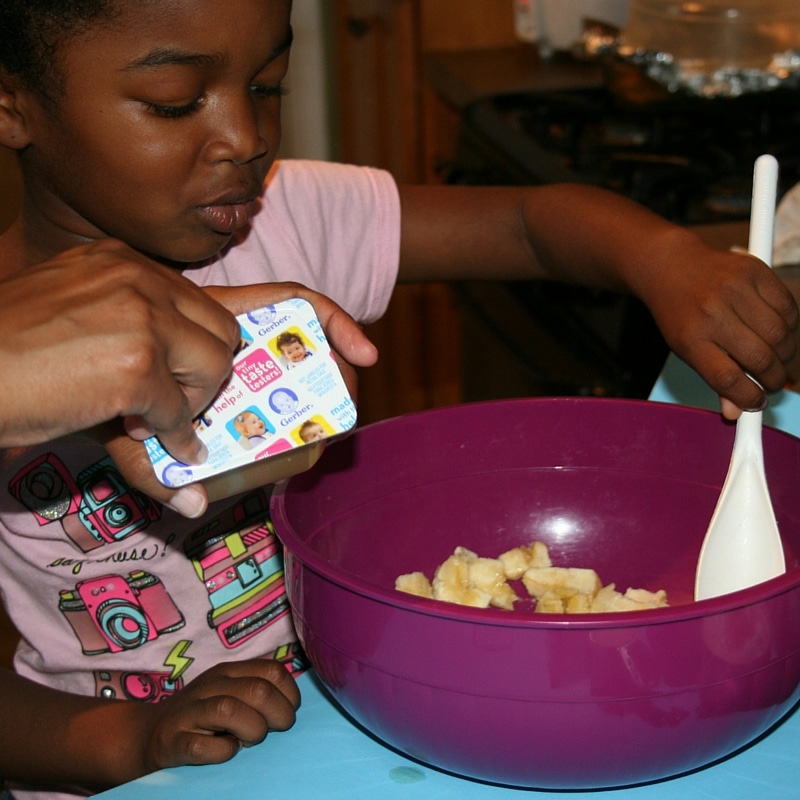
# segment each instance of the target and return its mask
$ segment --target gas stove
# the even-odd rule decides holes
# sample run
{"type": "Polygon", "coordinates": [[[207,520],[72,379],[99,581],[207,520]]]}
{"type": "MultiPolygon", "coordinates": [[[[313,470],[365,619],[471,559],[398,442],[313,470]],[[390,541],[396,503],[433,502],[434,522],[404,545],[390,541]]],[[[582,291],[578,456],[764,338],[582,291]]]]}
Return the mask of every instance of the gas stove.
{"type": "Polygon", "coordinates": [[[487,180],[486,169],[494,180],[502,174],[503,182],[525,183],[582,182],[602,186],[625,195],[679,224],[701,224],[746,219],[749,215],[753,162],[763,152],[773,153],[780,161],[782,185],[787,188],[800,180],[800,92],[786,89],[731,98],[674,97],[647,83],[628,87],[625,93],[606,87],[482,99],[468,108],[464,119],[461,166],[472,169],[472,179],[487,180]],[[480,153],[485,163],[479,167],[470,162],[469,148],[480,153]]]}
{"type": "MultiPolygon", "coordinates": [[[[457,157],[446,175],[450,183],[518,185],[578,182],[601,186],[635,200],[668,219],[682,225],[708,225],[749,219],[753,164],[758,155],[769,151],[780,160],[782,192],[800,181],[800,91],[784,89],[732,98],[706,98],[672,95],[628,65],[616,65],[603,86],[481,98],[464,110],[457,157]]],[[[466,315],[465,336],[477,327],[484,339],[491,335],[498,350],[507,342],[526,342],[526,346],[505,347],[508,370],[517,370],[521,377],[505,394],[528,393],[647,397],[668,351],[647,310],[633,298],[553,284],[509,284],[488,294],[484,287],[466,284],[459,287],[466,315]]],[[[472,387],[467,374],[467,399],[490,399],[494,390],[476,381],[472,387]]]]}

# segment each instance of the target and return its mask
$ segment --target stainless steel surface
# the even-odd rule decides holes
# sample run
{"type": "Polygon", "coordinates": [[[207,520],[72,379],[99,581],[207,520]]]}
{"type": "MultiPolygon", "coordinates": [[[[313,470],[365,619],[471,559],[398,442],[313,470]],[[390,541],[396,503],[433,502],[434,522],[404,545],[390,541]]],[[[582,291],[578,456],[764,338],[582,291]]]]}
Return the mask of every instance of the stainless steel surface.
{"type": "Polygon", "coordinates": [[[796,84],[800,78],[800,5],[794,0],[699,0],[692,2],[677,0],[632,0],[627,21],[620,36],[618,54],[641,65],[648,75],[675,91],[682,91],[705,96],[731,96],[772,89],[783,84],[796,84]]]}

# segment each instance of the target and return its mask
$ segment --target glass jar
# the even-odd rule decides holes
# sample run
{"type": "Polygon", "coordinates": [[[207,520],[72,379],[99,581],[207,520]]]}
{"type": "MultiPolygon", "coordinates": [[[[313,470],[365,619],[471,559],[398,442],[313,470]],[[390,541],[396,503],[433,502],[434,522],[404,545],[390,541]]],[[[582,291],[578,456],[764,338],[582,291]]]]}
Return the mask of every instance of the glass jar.
{"type": "Polygon", "coordinates": [[[681,2],[674,0],[632,0],[627,21],[622,33],[622,43],[625,50],[667,54],[680,63],[683,70],[709,73],[719,69],[733,70],[766,69],[777,55],[792,51],[800,51],[800,4],[795,0],[704,0],[681,2]]]}

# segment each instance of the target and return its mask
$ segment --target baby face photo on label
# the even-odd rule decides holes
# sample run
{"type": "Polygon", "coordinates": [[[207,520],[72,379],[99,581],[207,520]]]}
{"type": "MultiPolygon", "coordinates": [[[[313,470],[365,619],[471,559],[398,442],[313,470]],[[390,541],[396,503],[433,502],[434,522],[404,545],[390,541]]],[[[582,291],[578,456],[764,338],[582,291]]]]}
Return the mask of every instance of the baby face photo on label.
{"type": "Polygon", "coordinates": [[[276,430],[271,426],[263,412],[253,405],[237,414],[234,418],[227,423],[226,427],[243,449],[248,450],[267,445],[276,430]]]}
{"type": "Polygon", "coordinates": [[[280,359],[282,365],[287,369],[293,369],[314,355],[313,349],[307,339],[298,328],[293,328],[283,332],[277,336],[274,342],[274,348],[280,359]]]}
{"type": "Polygon", "coordinates": [[[334,434],[333,431],[327,423],[319,416],[315,416],[302,423],[297,430],[297,437],[304,443],[309,443],[322,440],[334,434]]]}
{"type": "Polygon", "coordinates": [[[161,477],[161,481],[167,486],[175,488],[191,483],[194,479],[194,475],[192,470],[189,466],[173,461],[164,468],[161,477]]]}
{"type": "Polygon", "coordinates": [[[276,318],[276,310],[274,306],[266,306],[246,313],[246,318],[257,325],[264,326],[269,325],[276,318]]]}

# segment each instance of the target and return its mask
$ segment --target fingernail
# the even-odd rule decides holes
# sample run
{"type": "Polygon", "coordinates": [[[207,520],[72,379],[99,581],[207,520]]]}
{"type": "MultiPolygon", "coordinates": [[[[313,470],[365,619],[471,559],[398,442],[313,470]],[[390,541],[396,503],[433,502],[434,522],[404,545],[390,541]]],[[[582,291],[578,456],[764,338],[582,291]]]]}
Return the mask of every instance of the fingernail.
{"type": "Polygon", "coordinates": [[[743,410],[750,412],[759,412],[763,411],[767,408],[769,401],[768,396],[764,395],[760,403],[757,407],[745,409],[743,410]]]}
{"type": "Polygon", "coordinates": [[[185,486],[177,490],[170,500],[165,503],[168,507],[185,517],[192,519],[200,517],[205,512],[207,505],[206,497],[203,492],[192,486],[185,486]]]}

